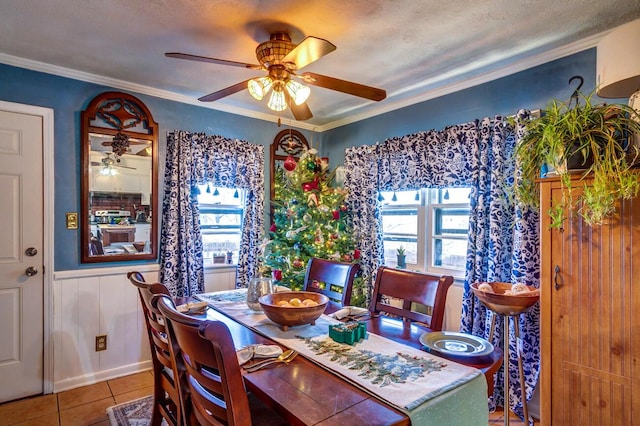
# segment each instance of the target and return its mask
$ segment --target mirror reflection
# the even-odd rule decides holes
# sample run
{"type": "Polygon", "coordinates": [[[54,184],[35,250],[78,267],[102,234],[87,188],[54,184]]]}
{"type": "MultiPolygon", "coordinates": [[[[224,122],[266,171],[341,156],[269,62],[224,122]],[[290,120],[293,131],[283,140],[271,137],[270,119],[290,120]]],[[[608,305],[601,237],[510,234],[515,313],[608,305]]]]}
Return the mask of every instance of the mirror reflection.
{"type": "Polygon", "coordinates": [[[151,140],[130,140],[131,146],[122,156],[113,153],[110,146],[110,136],[91,133],[89,137],[91,142],[90,163],[90,195],[89,199],[91,235],[90,248],[93,255],[127,254],[150,253],[151,249],[150,242],[152,217],[151,202],[151,140]]]}
{"type": "Polygon", "coordinates": [[[148,112],[128,98],[116,96],[112,93],[108,98],[97,103],[94,111],[86,110],[83,114],[85,159],[84,200],[83,251],[82,256],[83,262],[98,262],[156,258],[156,227],[154,223],[154,207],[156,203],[156,194],[157,179],[155,175],[157,161],[156,142],[157,125],[150,120],[148,112]]]}

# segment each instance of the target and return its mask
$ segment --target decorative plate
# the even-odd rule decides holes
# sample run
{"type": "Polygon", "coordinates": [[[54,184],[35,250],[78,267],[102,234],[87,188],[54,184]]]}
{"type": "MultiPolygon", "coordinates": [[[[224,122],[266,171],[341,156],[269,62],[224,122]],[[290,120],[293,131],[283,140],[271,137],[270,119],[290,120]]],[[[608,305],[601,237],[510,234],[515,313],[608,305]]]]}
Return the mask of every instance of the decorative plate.
{"type": "Polygon", "coordinates": [[[423,334],[419,340],[430,352],[439,353],[445,355],[452,355],[456,357],[478,357],[490,354],[494,351],[494,346],[489,342],[482,338],[468,334],[453,332],[431,332],[423,334]]]}

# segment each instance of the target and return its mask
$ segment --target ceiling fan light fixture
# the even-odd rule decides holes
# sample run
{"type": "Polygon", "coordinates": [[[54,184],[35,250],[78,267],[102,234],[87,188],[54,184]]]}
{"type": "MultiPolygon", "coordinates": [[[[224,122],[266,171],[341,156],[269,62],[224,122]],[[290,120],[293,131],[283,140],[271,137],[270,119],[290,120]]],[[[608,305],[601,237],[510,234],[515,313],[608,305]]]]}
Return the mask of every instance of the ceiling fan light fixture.
{"type": "Polygon", "coordinates": [[[100,174],[104,176],[114,176],[117,174],[117,170],[110,164],[104,164],[101,170],[100,169],[100,174]]]}
{"type": "Polygon", "coordinates": [[[247,85],[250,93],[256,100],[260,101],[270,90],[273,84],[273,80],[269,76],[263,77],[249,80],[247,85]]]}
{"type": "Polygon", "coordinates": [[[276,85],[272,93],[269,101],[267,105],[271,110],[276,111],[281,111],[285,110],[287,106],[285,97],[282,86],[276,85]]]}
{"type": "Polygon", "coordinates": [[[308,98],[310,94],[310,88],[290,79],[285,86],[291,97],[296,105],[302,105],[308,98]]]}

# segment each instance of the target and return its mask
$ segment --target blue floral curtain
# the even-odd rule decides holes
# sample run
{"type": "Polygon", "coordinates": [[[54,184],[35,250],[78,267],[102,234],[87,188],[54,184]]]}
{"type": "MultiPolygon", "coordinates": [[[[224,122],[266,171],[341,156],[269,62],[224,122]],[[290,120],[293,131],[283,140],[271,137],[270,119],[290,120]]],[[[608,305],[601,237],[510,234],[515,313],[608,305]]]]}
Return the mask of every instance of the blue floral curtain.
{"type": "MultiPolygon", "coordinates": [[[[525,282],[538,286],[539,267],[537,214],[517,210],[509,191],[513,184],[514,165],[513,154],[517,135],[522,133],[523,125],[512,126],[502,117],[498,116],[445,128],[441,131],[427,131],[387,140],[383,143],[347,149],[345,153],[345,187],[348,191],[347,203],[353,213],[355,233],[362,255],[361,265],[365,276],[371,277],[383,262],[382,221],[377,191],[410,190],[424,188],[471,187],[471,216],[461,331],[489,339],[490,315],[470,291],[470,282],[479,281],[525,282]]],[[[525,373],[530,395],[538,374],[539,352],[538,309],[522,315],[522,338],[526,352],[525,373]]],[[[501,322],[497,321],[492,343],[502,347],[501,322]]],[[[497,377],[493,401],[502,402],[502,380],[497,377]]],[[[510,392],[518,404],[520,392],[517,380],[511,380],[510,392]]],[[[523,123],[527,117],[527,111],[520,111],[515,123],[523,123]]],[[[517,368],[510,368],[511,374],[517,374],[517,368]]],[[[512,362],[516,360],[514,350],[512,362]]]]}
{"type": "MultiPolygon", "coordinates": [[[[470,291],[470,284],[476,282],[520,282],[539,287],[539,215],[537,211],[522,209],[514,203],[512,190],[515,172],[514,151],[517,141],[524,133],[524,124],[530,115],[527,111],[521,111],[516,115],[515,127],[499,123],[482,130],[472,161],[476,170],[471,195],[471,211],[461,331],[489,339],[492,335],[492,344],[503,347],[504,317],[487,310],[470,291]],[[491,327],[494,314],[493,329],[491,327]]],[[[509,389],[510,407],[523,417],[517,357],[518,346],[522,352],[524,373],[528,400],[531,396],[538,380],[540,356],[539,303],[531,309],[517,318],[518,324],[511,320],[509,343],[510,355],[509,376],[509,389]],[[515,325],[520,327],[520,345],[515,341],[515,325]]],[[[504,365],[495,376],[493,403],[504,406],[504,365]]]]}
{"type": "Polygon", "coordinates": [[[460,125],[448,127],[441,131],[421,132],[401,137],[388,139],[383,143],[377,143],[373,146],[350,147],[345,153],[345,187],[348,191],[347,203],[353,214],[355,236],[362,254],[361,265],[364,277],[371,277],[383,262],[382,219],[378,201],[378,191],[409,190],[424,188],[455,187],[467,187],[471,186],[473,170],[468,165],[469,150],[468,141],[477,139],[478,125],[475,121],[460,125]]]}
{"type": "Polygon", "coordinates": [[[167,150],[165,174],[162,229],[161,236],[161,282],[176,296],[190,296],[204,291],[204,273],[199,212],[197,200],[197,185],[209,183],[216,187],[244,189],[246,194],[237,272],[236,286],[246,287],[250,279],[257,273],[260,237],[264,223],[264,146],[217,136],[208,136],[203,133],[193,133],[176,130],[167,134],[167,150]]]}

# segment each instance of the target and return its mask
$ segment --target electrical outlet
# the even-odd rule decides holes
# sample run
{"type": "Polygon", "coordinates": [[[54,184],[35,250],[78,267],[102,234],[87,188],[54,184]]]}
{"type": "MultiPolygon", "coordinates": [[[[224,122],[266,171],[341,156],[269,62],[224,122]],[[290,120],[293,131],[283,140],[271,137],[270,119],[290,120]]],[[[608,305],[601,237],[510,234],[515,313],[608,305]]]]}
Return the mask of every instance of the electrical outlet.
{"type": "Polygon", "coordinates": [[[100,336],[96,336],[95,346],[95,350],[96,352],[101,351],[103,351],[107,349],[107,335],[98,335],[100,336]]]}

